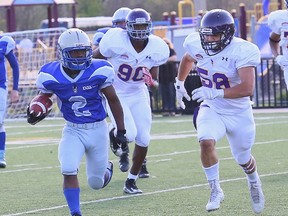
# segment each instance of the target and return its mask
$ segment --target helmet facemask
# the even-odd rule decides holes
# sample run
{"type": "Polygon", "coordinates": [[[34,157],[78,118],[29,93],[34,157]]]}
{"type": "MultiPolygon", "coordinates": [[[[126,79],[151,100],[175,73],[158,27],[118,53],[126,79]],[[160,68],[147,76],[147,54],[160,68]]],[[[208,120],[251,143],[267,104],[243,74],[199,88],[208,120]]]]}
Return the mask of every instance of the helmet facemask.
{"type": "Polygon", "coordinates": [[[199,33],[200,35],[202,48],[203,48],[206,54],[210,56],[215,55],[222,51],[231,41],[233,37],[234,33],[234,25],[232,24],[230,25],[221,26],[217,27],[205,28],[201,28],[199,29],[199,33]],[[210,35],[219,35],[220,37],[221,38],[217,41],[206,41],[206,37],[210,35]]]}
{"type": "Polygon", "coordinates": [[[81,47],[68,47],[63,49],[59,49],[63,57],[63,60],[61,61],[64,67],[68,68],[72,70],[84,70],[90,66],[91,65],[92,57],[92,51],[91,47],[83,46],[84,47],[79,46],[81,47]],[[74,57],[72,53],[77,51],[81,51],[84,53],[83,57],[74,57]]]}
{"type": "Polygon", "coordinates": [[[84,70],[90,66],[92,62],[92,46],[89,38],[87,34],[81,30],[79,29],[68,29],[60,35],[57,46],[59,61],[60,59],[62,66],[71,70],[84,70]]]}

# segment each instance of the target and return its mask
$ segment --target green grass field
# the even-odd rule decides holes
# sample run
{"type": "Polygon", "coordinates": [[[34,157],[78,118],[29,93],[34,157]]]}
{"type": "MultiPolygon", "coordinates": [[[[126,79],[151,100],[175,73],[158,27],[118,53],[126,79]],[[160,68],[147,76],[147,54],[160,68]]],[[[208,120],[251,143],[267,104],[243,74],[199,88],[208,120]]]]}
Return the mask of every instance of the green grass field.
{"type": "MultiPolygon", "coordinates": [[[[152,131],[152,139],[148,154],[148,169],[151,176],[147,179],[138,179],[137,186],[143,191],[143,195],[125,195],[122,190],[127,173],[121,173],[118,167],[118,161],[111,151],[110,157],[114,164],[114,174],[111,182],[105,189],[97,191],[90,189],[86,181],[85,168],[85,159],[81,165],[79,173],[81,188],[81,205],[83,216],[126,216],[139,215],[144,216],[197,215],[245,216],[254,215],[250,204],[250,200],[246,178],[241,169],[232,158],[226,138],[222,139],[217,145],[218,153],[220,160],[220,172],[221,184],[225,194],[225,200],[218,211],[207,213],[205,207],[209,197],[209,191],[205,176],[202,170],[199,155],[199,147],[196,137],[196,132],[192,124],[192,116],[164,117],[154,117],[152,131]]],[[[37,216],[69,216],[69,211],[62,193],[62,178],[57,157],[57,148],[64,122],[63,120],[45,120],[34,126],[27,124],[25,120],[6,121],[7,139],[7,168],[0,170],[1,187],[0,216],[32,215],[37,216]]],[[[266,206],[264,212],[260,215],[271,216],[281,216],[288,215],[288,185],[287,181],[288,177],[287,159],[288,149],[288,111],[280,113],[276,109],[274,113],[255,113],[257,129],[256,142],[252,151],[257,161],[258,169],[263,185],[263,189],[266,199],[266,206]]],[[[134,144],[130,144],[130,149],[133,149],[134,144]]]]}

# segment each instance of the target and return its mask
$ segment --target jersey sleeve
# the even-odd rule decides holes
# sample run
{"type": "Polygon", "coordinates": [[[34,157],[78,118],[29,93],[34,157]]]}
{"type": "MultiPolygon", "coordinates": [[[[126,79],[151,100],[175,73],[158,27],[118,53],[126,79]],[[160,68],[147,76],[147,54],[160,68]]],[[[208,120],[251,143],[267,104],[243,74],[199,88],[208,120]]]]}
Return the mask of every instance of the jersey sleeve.
{"type": "Polygon", "coordinates": [[[99,44],[100,53],[105,57],[108,58],[112,57],[115,54],[121,52],[121,50],[124,48],[120,45],[123,43],[119,40],[122,36],[122,32],[123,30],[119,28],[111,28],[104,34],[99,44]]]}
{"type": "Polygon", "coordinates": [[[267,23],[269,27],[272,31],[273,32],[279,35],[281,34],[281,26],[279,26],[279,23],[278,25],[277,20],[280,18],[278,18],[280,14],[279,12],[281,11],[273,11],[275,12],[271,12],[268,16],[268,20],[267,23]]]}
{"type": "Polygon", "coordinates": [[[198,32],[193,32],[185,38],[183,45],[184,48],[187,52],[192,58],[196,59],[196,57],[195,55],[203,50],[201,46],[200,37],[198,32]],[[195,53],[196,52],[198,53],[195,53]]]}
{"type": "Polygon", "coordinates": [[[14,50],[16,45],[15,46],[15,42],[12,37],[8,36],[4,36],[0,39],[3,41],[7,42],[7,46],[5,54],[6,55],[13,50],[14,50]]]}
{"type": "Polygon", "coordinates": [[[154,43],[152,45],[155,50],[155,52],[153,56],[155,62],[154,67],[160,66],[161,65],[167,62],[168,59],[170,54],[169,46],[165,43],[165,41],[160,38],[155,36],[154,39],[154,43]]]}
{"type": "Polygon", "coordinates": [[[261,58],[260,51],[258,47],[256,45],[246,41],[245,41],[238,47],[237,52],[239,56],[236,61],[236,68],[238,69],[244,67],[253,66],[255,67],[260,64],[261,58]]]}

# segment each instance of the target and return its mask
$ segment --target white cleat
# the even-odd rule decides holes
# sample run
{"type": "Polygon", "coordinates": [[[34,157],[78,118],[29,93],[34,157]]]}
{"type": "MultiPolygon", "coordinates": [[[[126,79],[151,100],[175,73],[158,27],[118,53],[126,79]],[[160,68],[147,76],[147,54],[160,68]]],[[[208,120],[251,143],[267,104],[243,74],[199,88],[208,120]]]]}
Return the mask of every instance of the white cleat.
{"type": "Polygon", "coordinates": [[[206,209],[208,212],[216,210],[220,208],[220,203],[224,201],[224,194],[222,189],[216,185],[215,180],[210,182],[209,182],[211,190],[210,197],[206,206],[206,209]]]}
{"type": "Polygon", "coordinates": [[[261,186],[261,181],[259,180],[257,181],[248,183],[251,200],[253,211],[257,214],[261,213],[263,211],[265,204],[265,200],[263,192],[261,186]]]}

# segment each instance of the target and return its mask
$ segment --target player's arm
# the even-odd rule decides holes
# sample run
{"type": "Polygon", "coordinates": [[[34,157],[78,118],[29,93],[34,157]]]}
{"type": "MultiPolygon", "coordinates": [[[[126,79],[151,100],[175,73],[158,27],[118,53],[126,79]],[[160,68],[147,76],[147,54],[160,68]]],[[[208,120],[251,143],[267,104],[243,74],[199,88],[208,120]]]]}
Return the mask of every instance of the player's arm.
{"type": "Polygon", "coordinates": [[[19,98],[18,86],[19,80],[19,66],[18,61],[12,49],[5,57],[6,57],[12,69],[13,81],[13,85],[10,97],[11,98],[11,102],[17,102],[19,98]]]}
{"type": "Polygon", "coordinates": [[[111,111],[115,120],[117,129],[117,133],[115,139],[117,145],[121,146],[122,149],[126,148],[128,142],[126,136],[126,131],[124,123],[124,115],[122,107],[118,97],[113,86],[111,85],[107,87],[102,89],[102,92],[105,96],[107,100],[111,111]]]}
{"type": "Polygon", "coordinates": [[[124,121],[124,116],[122,107],[118,97],[113,86],[111,85],[107,87],[102,89],[103,94],[104,94],[107,100],[112,113],[116,123],[117,128],[118,132],[120,130],[125,130],[124,121]]]}
{"type": "Polygon", "coordinates": [[[102,59],[106,59],[106,57],[101,54],[99,47],[98,47],[92,51],[93,57],[94,58],[102,59]]]}
{"type": "Polygon", "coordinates": [[[194,59],[186,52],[182,58],[179,64],[178,71],[177,79],[180,81],[185,81],[185,80],[192,69],[195,65],[196,60],[194,59]]]}
{"type": "Polygon", "coordinates": [[[280,40],[280,35],[275,33],[276,32],[271,32],[269,38],[269,46],[270,44],[271,51],[275,58],[276,57],[280,54],[280,48],[279,44],[280,40]]]}
{"type": "Polygon", "coordinates": [[[245,67],[238,69],[238,73],[241,80],[241,83],[230,88],[225,88],[224,91],[224,98],[228,98],[232,99],[235,98],[239,98],[248,96],[252,96],[254,91],[255,75],[255,68],[251,66],[247,67],[245,67]]]}

